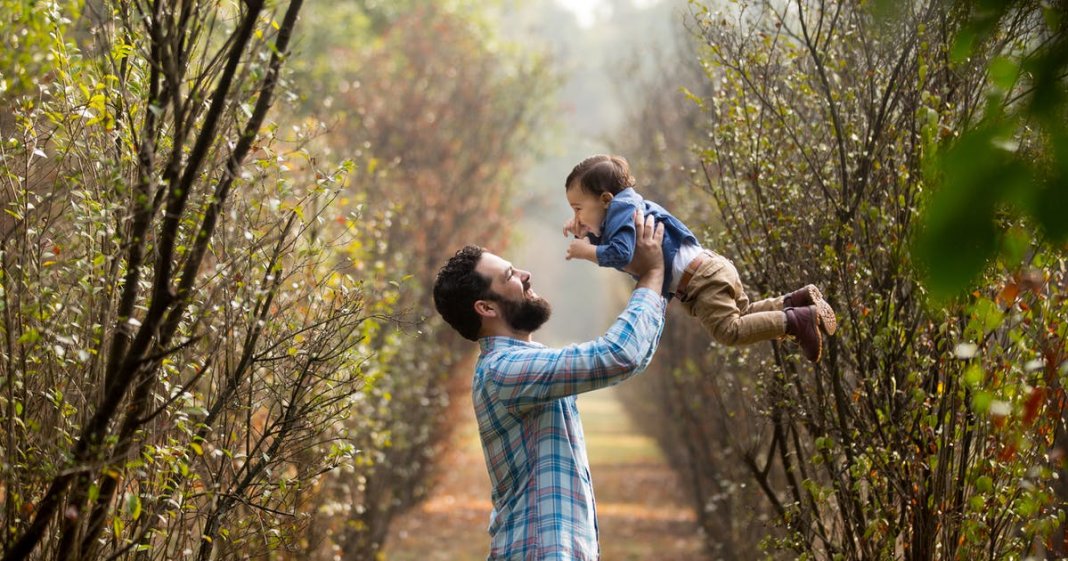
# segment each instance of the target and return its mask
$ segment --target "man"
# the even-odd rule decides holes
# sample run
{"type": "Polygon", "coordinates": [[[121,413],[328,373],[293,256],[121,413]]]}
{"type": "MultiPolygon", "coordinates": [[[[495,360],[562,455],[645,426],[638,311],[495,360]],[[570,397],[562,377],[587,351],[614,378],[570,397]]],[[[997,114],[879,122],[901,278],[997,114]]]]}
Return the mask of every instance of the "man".
{"type": "Polygon", "coordinates": [[[439,271],[434,288],[435,305],[445,320],[467,339],[480,342],[481,353],[475,367],[472,396],[492,489],[493,510],[490,519],[491,548],[488,561],[593,561],[599,559],[595,505],[582,428],[576,405],[575,395],[615,384],[643,370],[652,358],[662,330],[666,301],[660,294],[664,272],[662,249],[663,227],[635,213],[637,247],[629,270],[639,278],[626,308],[602,338],[556,350],[531,341],[532,335],[549,317],[552,308],[532,290],[530,273],[516,268],[502,258],[470,245],[462,249],[439,271]]]}

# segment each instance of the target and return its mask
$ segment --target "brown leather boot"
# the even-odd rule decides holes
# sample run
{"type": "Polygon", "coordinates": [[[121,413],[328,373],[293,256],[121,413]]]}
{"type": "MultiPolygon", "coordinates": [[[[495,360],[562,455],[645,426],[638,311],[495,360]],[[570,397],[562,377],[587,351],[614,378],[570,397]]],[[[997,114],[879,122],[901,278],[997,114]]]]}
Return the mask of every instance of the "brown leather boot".
{"type": "Polygon", "coordinates": [[[834,310],[825,300],[821,292],[815,285],[810,284],[784,296],[783,305],[784,309],[815,305],[820,319],[820,325],[828,335],[832,335],[836,332],[837,326],[836,318],[834,310]]]}
{"type": "Polygon", "coordinates": [[[788,308],[784,310],[786,317],[786,333],[794,337],[798,342],[806,358],[815,363],[820,361],[822,349],[822,338],[820,326],[820,317],[815,304],[803,307],[788,308]]]}

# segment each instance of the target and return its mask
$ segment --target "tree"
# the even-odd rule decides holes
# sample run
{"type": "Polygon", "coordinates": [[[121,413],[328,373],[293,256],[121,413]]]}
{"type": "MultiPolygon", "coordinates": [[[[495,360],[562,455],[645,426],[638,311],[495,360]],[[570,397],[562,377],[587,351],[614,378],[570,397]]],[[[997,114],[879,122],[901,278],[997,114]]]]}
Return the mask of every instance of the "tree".
{"type": "MultiPolygon", "coordinates": [[[[821,286],[840,315],[840,333],[825,341],[825,359],[815,368],[799,360],[790,342],[733,354],[741,359],[677,361],[664,393],[674,397],[662,413],[676,426],[672,442],[690,442],[682,454],[696,480],[729,471],[709,461],[711,448],[729,449],[762,491],[783,532],[768,534],[763,545],[773,553],[816,559],[937,558],[1020,556],[1060,551],[1058,520],[1064,515],[1052,474],[1061,467],[1060,429],[1064,349],[1064,254],[1022,237],[1023,262],[1002,259],[992,264],[969,299],[943,309],[932,306],[909,253],[928,190],[927,162],[942,138],[961,130],[976,111],[989,84],[982,55],[960,65],[951,63],[952,44],[969,16],[970,6],[910,2],[896,18],[882,19],[852,2],[737,3],[721,11],[695,3],[695,17],[707,78],[691,96],[707,116],[695,146],[703,187],[719,216],[684,215],[692,225],[706,224],[710,246],[734,259],[753,293],[773,296],[810,281],[821,286]]],[[[982,54],[1035,37],[1034,18],[1006,19],[982,54]]],[[[660,356],[693,355],[693,343],[664,337],[660,356]]],[[[719,487],[694,483],[703,494],[700,507],[717,504],[719,487]]],[[[1012,231],[1027,232],[1019,221],[1008,220],[1012,231]]]]}
{"type": "MultiPolygon", "coordinates": [[[[339,270],[321,235],[310,236],[346,169],[317,169],[296,138],[286,138],[267,116],[286,80],[282,71],[302,3],[239,2],[51,2],[27,12],[19,1],[3,7],[27,41],[47,47],[47,55],[14,62],[20,86],[0,92],[0,105],[13,110],[14,122],[3,123],[0,167],[5,217],[0,225],[2,422],[4,559],[174,558],[186,552],[200,559],[261,551],[286,543],[308,518],[292,509],[300,489],[353,455],[351,443],[330,439],[330,429],[347,415],[349,398],[360,389],[360,361],[370,349],[360,342],[371,320],[365,313],[365,295],[356,280],[339,270]]],[[[352,237],[357,233],[336,228],[329,239],[352,237]]]]}

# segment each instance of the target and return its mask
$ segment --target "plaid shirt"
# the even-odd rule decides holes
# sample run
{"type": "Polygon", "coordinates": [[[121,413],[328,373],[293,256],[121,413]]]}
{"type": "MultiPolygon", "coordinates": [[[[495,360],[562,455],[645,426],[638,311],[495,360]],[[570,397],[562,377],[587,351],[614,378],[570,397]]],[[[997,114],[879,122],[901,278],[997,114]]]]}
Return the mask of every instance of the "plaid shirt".
{"type": "Polygon", "coordinates": [[[581,423],[576,405],[576,394],[610,386],[644,370],[653,356],[662,331],[666,301],[652,289],[637,289],[626,308],[605,335],[593,341],[557,349],[506,337],[480,338],[481,353],[474,372],[473,399],[483,449],[491,481],[493,506],[488,530],[492,540],[489,561],[593,561],[599,559],[595,503],[581,423]]]}

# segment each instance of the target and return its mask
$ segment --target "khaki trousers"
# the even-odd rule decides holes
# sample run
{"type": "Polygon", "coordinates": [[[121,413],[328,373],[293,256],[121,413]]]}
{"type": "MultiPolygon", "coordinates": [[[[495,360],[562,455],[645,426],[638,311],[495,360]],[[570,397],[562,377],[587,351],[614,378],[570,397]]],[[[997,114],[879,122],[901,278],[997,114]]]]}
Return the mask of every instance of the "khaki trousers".
{"type": "Polygon", "coordinates": [[[690,315],[697,317],[705,328],[717,342],[726,345],[744,345],[785,336],[786,320],[783,310],[783,297],[770,298],[751,303],[746,295],[736,268],[730,260],[707,249],[712,257],[699,267],[687,285],[686,296],[680,302],[690,315]]]}

